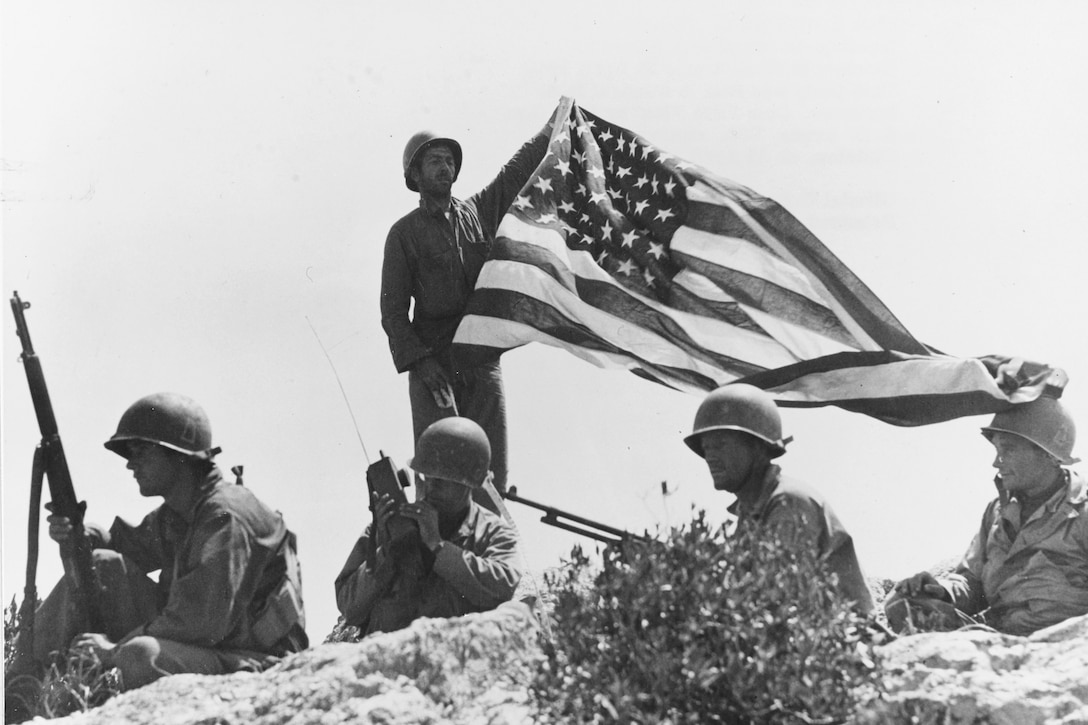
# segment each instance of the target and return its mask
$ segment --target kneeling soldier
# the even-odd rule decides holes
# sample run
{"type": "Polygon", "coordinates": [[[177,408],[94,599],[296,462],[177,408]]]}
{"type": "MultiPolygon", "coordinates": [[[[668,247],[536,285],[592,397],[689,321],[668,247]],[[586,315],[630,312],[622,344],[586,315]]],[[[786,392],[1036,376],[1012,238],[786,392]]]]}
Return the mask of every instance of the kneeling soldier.
{"type": "Polygon", "coordinates": [[[490,475],[490,445],[482,427],[465,417],[448,417],[431,424],[420,437],[409,465],[417,474],[417,501],[398,505],[387,495],[374,502],[374,520],[359,538],[335,582],[337,604],[347,624],[360,627],[366,634],[401,629],[420,616],[445,618],[492,609],[511,599],[521,578],[517,552],[517,534],[505,521],[473,501],[473,491],[482,487],[490,475]]]}
{"type": "MultiPolygon", "coordinates": [[[[301,594],[301,580],[294,534],[287,529],[281,516],[260,502],[247,488],[225,482],[213,458],[221,449],[212,446],[211,428],[206,414],[194,401],[179,394],[163,393],[143,397],[127,410],[106,447],[126,459],[143,497],[161,496],[165,501],[135,527],[118,518],[108,532],[92,525],[84,529],[91,540],[103,631],[89,631],[85,616],[79,615],[66,579],[61,581],[38,610],[39,633],[34,646],[35,659],[43,664],[53,651],[67,649],[95,654],[104,665],[120,669],[123,689],[138,688],[166,675],[181,673],[220,674],[238,671],[259,671],[308,645],[301,594]],[[159,570],[157,583],[146,575],[159,570]]],[[[71,537],[72,527],[67,517],[49,516],[50,536],[59,543],[71,537]]]]}

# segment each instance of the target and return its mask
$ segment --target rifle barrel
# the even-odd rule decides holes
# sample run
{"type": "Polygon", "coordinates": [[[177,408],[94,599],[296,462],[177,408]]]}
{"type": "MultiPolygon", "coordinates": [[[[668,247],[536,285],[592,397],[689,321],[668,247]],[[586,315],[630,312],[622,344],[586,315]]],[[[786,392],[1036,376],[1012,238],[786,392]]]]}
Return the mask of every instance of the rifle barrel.
{"type": "Polygon", "coordinates": [[[69,520],[72,526],[72,534],[69,540],[59,546],[66,575],[70,581],[78,601],[84,602],[94,631],[101,631],[101,613],[96,600],[97,587],[93,568],[91,546],[85,534],[84,519],[85,504],[77,499],[40,360],[34,350],[24,312],[31,304],[22,300],[16,291],[10,301],[22,347],[21,360],[24,366],[32,400],[42,437],[39,448],[35,455],[35,468],[40,467],[48,481],[52,512],[69,520]]]}

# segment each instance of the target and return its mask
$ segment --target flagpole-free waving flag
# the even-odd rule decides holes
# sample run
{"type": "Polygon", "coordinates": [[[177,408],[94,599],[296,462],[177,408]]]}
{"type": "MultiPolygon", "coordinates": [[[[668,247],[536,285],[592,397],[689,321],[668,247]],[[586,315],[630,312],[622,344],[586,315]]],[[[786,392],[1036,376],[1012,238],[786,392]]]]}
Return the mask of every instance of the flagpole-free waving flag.
{"type": "Polygon", "coordinates": [[[461,364],[472,364],[533,341],[560,347],[600,367],[621,368],[679,390],[700,393],[740,379],[771,391],[780,405],[804,407],[834,405],[899,425],[917,425],[999,410],[1047,392],[1060,395],[1066,379],[1062,370],[1009,357],[957,358],[942,354],[917,341],[864,284],[791,214],[771,199],[673,156],[630,131],[603,120],[564,97],[556,110],[548,153],[501,222],[489,261],[485,264],[453,343],[461,364]]]}

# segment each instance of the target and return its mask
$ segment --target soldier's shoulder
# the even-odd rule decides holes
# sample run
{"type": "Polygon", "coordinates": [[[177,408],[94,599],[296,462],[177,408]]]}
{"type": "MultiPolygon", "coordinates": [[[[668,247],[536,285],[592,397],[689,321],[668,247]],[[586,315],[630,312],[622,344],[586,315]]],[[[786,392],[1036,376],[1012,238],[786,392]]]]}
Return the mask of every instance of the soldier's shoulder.
{"type": "Polygon", "coordinates": [[[423,208],[417,207],[407,212],[391,225],[390,230],[390,234],[403,232],[418,224],[424,216],[423,208]]]}
{"type": "Polygon", "coordinates": [[[224,481],[215,487],[208,497],[206,504],[211,512],[219,514],[225,514],[240,518],[249,518],[253,516],[265,517],[274,514],[250,489],[242,485],[228,483],[224,481]]]}

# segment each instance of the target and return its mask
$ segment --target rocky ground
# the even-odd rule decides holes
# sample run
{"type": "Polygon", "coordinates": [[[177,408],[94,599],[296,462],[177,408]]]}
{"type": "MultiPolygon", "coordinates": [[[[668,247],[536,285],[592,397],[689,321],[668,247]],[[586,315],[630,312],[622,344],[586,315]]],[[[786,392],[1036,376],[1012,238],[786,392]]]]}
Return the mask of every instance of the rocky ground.
{"type": "MultiPolygon", "coordinates": [[[[324,644],[290,658],[266,673],[211,677],[181,674],[114,698],[99,709],[52,721],[62,725],[183,725],[331,725],[335,723],[526,725],[533,722],[525,685],[540,651],[537,642],[539,626],[528,606],[511,603],[494,612],[450,620],[420,620],[404,631],[374,636],[355,644],[324,644]]],[[[886,692],[866,694],[855,725],[910,723],[921,725],[1070,725],[1088,722],[1088,615],[1023,638],[976,630],[902,637],[878,649],[886,692]]]]}
{"type": "Polygon", "coordinates": [[[878,649],[887,689],[883,696],[868,701],[856,722],[871,725],[882,723],[1025,725],[1088,724],[1088,614],[1035,633],[1029,637],[1019,637],[978,630],[922,634],[900,638],[878,649]]]}

